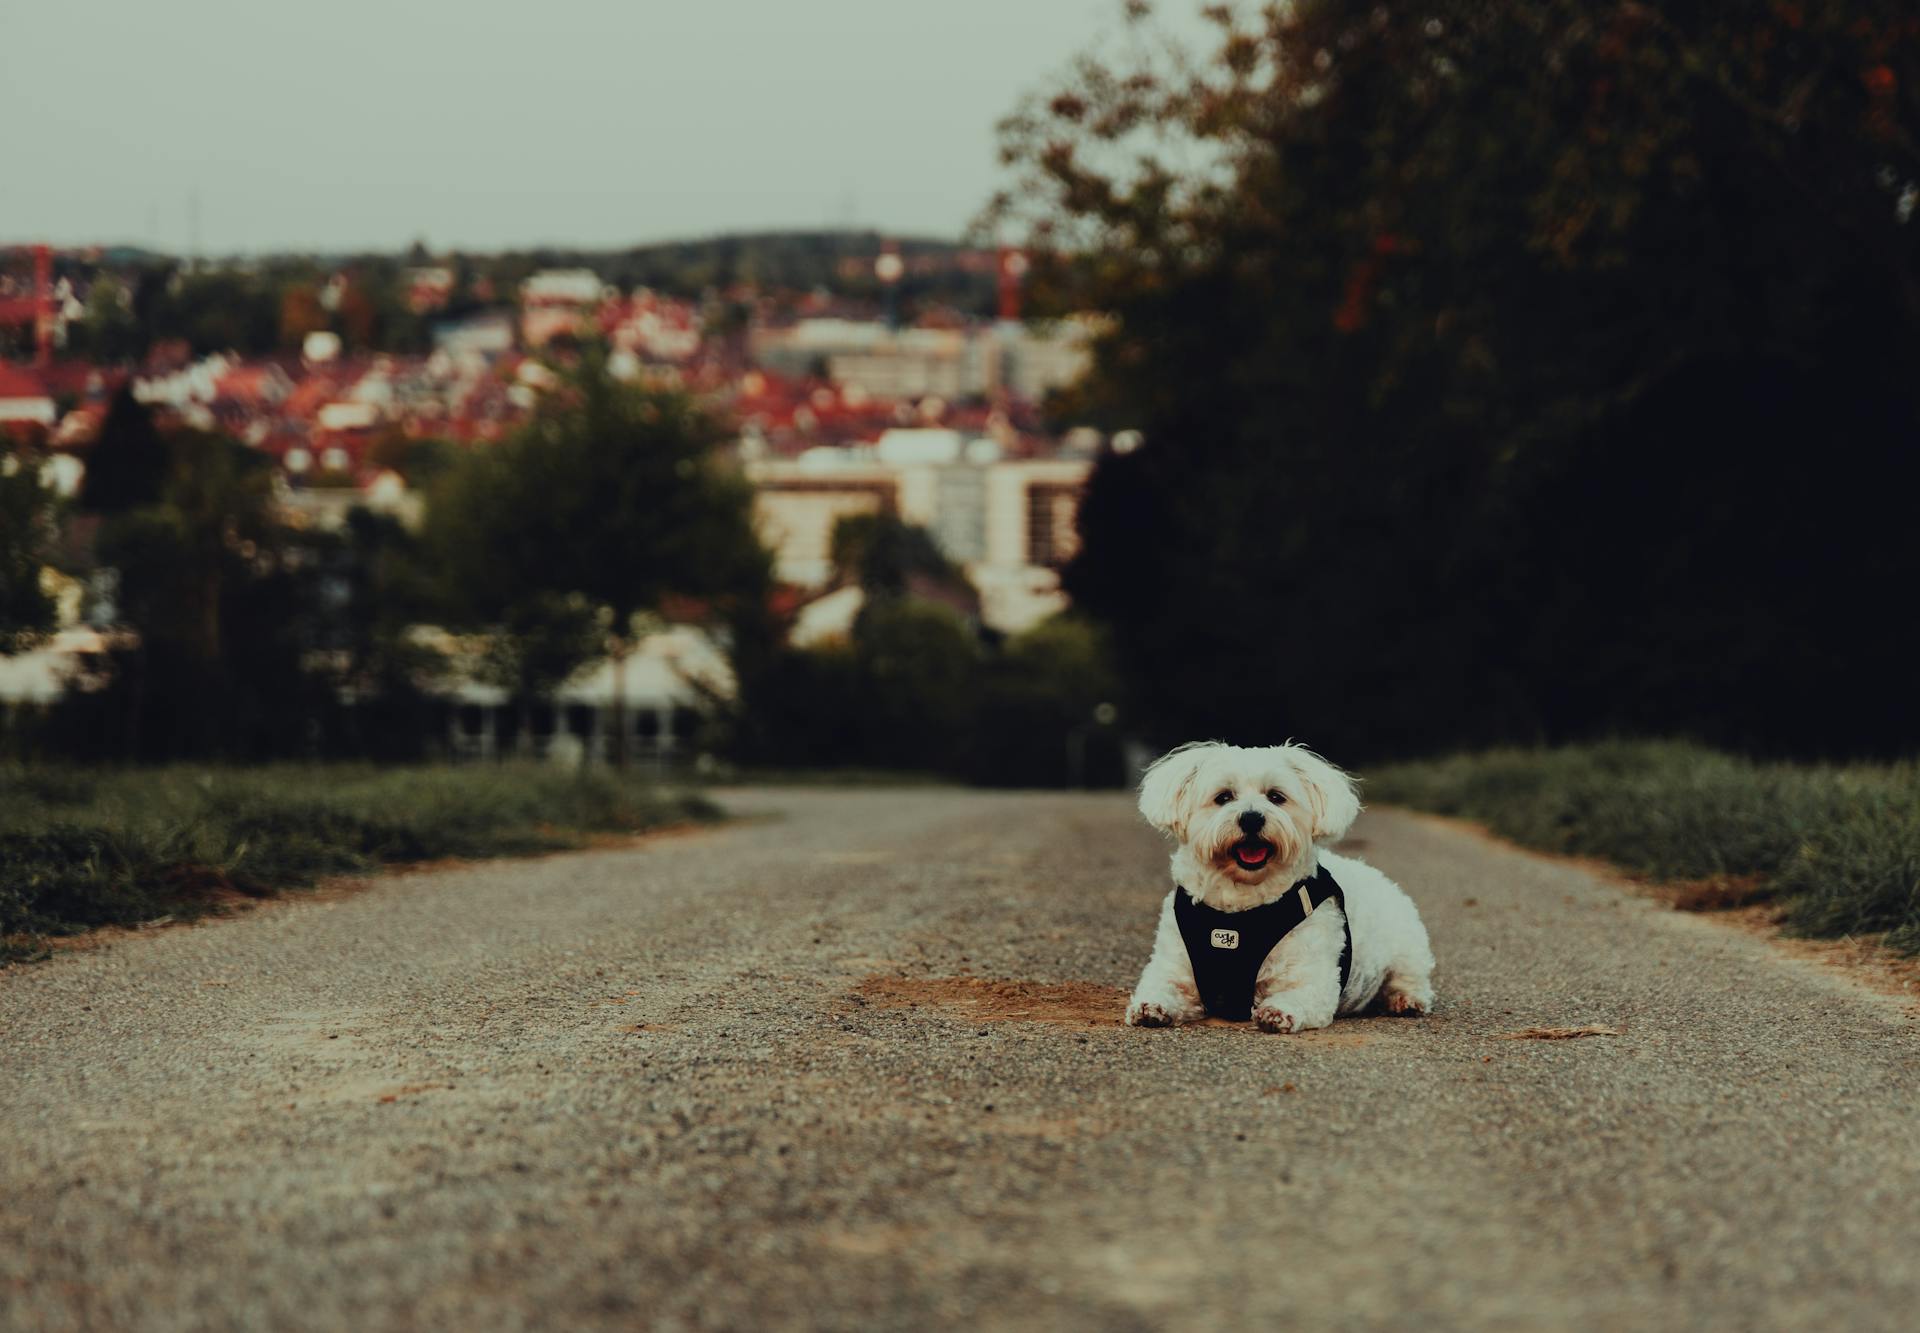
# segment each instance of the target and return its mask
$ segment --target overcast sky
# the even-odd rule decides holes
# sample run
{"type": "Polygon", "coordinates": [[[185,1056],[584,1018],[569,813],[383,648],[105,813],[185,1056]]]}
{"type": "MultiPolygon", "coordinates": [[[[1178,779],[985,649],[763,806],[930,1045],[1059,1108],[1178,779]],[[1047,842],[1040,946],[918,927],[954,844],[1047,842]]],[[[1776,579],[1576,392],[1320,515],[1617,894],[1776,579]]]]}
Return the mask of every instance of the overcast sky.
{"type": "MultiPolygon", "coordinates": [[[[196,195],[201,252],[402,247],[421,236],[432,246],[490,249],[547,242],[610,245],[736,230],[854,225],[916,235],[957,236],[998,184],[993,123],[1091,42],[1118,29],[1119,0],[465,0],[0,0],[0,242],[122,242],[185,251],[193,238],[196,195]]],[[[1161,0],[1176,29],[1195,32],[1197,0],[1161,0]]]]}

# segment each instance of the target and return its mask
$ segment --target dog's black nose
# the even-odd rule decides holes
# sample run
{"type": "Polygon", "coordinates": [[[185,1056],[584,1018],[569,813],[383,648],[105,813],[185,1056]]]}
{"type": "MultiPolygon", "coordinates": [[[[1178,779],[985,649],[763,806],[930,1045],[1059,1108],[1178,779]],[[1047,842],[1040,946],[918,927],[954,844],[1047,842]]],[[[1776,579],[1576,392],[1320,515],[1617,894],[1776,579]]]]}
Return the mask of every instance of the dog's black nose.
{"type": "Polygon", "coordinates": [[[1265,820],[1264,815],[1257,811],[1247,810],[1238,817],[1238,825],[1245,834],[1250,835],[1256,834],[1263,828],[1265,820]]]}

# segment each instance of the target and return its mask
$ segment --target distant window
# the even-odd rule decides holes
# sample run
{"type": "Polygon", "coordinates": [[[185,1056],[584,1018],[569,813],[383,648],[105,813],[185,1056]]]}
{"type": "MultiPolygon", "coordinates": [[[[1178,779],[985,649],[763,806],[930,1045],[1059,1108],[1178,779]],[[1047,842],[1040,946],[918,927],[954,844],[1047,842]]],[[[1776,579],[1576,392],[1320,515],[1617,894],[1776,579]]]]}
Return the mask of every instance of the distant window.
{"type": "Polygon", "coordinates": [[[567,711],[568,730],[577,737],[586,738],[591,736],[595,730],[596,710],[589,705],[570,705],[567,711]]]}
{"type": "Polygon", "coordinates": [[[636,735],[645,740],[652,741],[657,739],[661,732],[661,720],[658,712],[650,707],[637,710],[634,715],[634,730],[636,735]]]}
{"type": "Polygon", "coordinates": [[[485,710],[476,705],[464,705],[459,710],[459,723],[462,733],[471,736],[477,736],[482,733],[485,721],[485,710]]]}
{"type": "Polygon", "coordinates": [[[1078,486],[1047,483],[1034,483],[1028,487],[1027,523],[1028,533],[1028,563],[1038,566],[1056,568],[1067,563],[1078,550],[1077,513],[1080,492],[1078,486]]]}
{"type": "Polygon", "coordinates": [[[934,534],[943,553],[955,562],[968,563],[983,560],[986,555],[986,508],[985,469],[962,466],[942,469],[937,475],[934,534]]]}

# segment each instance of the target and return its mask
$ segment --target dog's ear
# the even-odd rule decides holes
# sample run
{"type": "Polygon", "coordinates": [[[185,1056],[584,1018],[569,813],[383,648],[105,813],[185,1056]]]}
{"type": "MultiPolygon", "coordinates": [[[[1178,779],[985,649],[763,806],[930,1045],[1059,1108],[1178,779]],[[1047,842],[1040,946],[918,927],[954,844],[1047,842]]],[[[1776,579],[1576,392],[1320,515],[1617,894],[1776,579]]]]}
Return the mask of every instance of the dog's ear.
{"type": "Polygon", "coordinates": [[[1281,749],[1300,780],[1312,815],[1312,835],[1315,841],[1335,841],[1345,835],[1362,810],[1353,778],[1304,747],[1290,744],[1281,749]]]}
{"type": "Polygon", "coordinates": [[[1140,785],[1139,811],[1151,825],[1184,841],[1192,788],[1202,764],[1210,757],[1225,747],[1218,742],[1194,742],[1174,749],[1150,766],[1144,774],[1140,785]]]}

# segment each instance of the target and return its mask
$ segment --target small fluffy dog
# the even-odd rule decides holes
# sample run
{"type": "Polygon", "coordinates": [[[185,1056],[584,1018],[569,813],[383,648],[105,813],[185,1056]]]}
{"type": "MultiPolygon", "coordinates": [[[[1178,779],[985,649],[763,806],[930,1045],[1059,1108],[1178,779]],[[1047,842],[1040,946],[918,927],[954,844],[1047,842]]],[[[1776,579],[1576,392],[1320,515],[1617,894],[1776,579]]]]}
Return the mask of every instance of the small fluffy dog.
{"type": "Polygon", "coordinates": [[[1379,999],[1390,1014],[1425,1014],[1433,1003],[1433,957],[1419,911],[1401,887],[1364,862],[1323,849],[1346,833],[1362,809],[1351,778],[1318,756],[1294,744],[1259,749],[1199,742],[1175,749],[1146,770],[1138,806],[1148,821],[1177,840],[1170,864],[1175,887],[1163,902],[1153,952],[1127,1007],[1126,1023],[1141,1027],[1196,1022],[1209,1015],[1252,1020],[1264,1031],[1282,1033],[1318,1029],[1379,999]]]}

